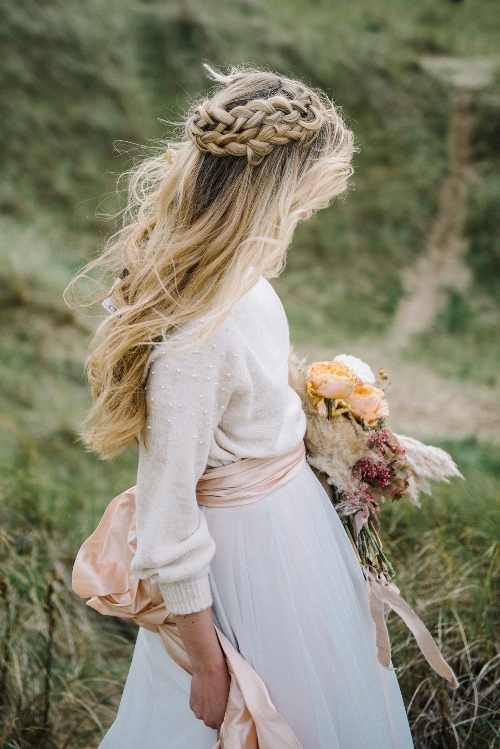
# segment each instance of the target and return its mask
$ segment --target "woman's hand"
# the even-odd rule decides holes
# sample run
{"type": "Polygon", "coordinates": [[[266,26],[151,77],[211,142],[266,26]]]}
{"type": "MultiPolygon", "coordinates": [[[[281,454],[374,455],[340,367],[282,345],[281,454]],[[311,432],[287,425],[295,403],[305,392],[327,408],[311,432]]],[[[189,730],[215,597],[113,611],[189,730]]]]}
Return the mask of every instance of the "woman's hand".
{"type": "Polygon", "coordinates": [[[213,622],[210,609],[206,609],[200,612],[183,616],[175,615],[176,623],[190,660],[193,672],[189,705],[195,716],[211,728],[219,729],[223,721],[228,699],[230,679],[225,658],[220,646],[213,622]]]}
{"type": "Polygon", "coordinates": [[[225,660],[222,656],[222,663],[211,671],[194,671],[192,679],[189,705],[195,716],[202,721],[210,728],[219,729],[223,721],[228,700],[230,679],[225,660]]]}

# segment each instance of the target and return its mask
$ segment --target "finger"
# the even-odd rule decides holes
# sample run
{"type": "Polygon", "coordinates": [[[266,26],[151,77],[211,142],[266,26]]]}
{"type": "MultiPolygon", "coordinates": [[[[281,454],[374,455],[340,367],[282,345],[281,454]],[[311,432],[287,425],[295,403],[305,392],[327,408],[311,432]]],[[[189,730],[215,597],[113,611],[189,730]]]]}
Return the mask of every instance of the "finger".
{"type": "Polygon", "coordinates": [[[221,723],[214,721],[204,721],[205,725],[213,729],[217,729],[220,728],[221,723]]]}

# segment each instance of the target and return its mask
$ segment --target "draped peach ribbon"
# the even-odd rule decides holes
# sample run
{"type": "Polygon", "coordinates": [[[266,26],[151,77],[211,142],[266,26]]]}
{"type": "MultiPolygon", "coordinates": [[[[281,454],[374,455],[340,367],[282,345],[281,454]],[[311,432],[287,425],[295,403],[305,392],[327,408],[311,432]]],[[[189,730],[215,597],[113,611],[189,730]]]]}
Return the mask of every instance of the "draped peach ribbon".
{"type": "Polygon", "coordinates": [[[369,596],[370,612],[376,627],[376,641],[379,663],[388,670],[391,666],[391,649],[389,635],[387,629],[386,620],[391,608],[403,620],[414,636],[422,653],[430,665],[438,674],[446,679],[455,690],[459,685],[457,678],[450,666],[445,661],[430,633],[423,622],[404,599],[400,596],[400,592],[396,585],[381,578],[373,567],[364,567],[363,569],[367,583],[369,596]]]}
{"type": "MultiPolygon", "coordinates": [[[[391,610],[398,614],[413,634],[422,653],[431,667],[441,676],[448,680],[452,688],[457,688],[459,684],[454,672],[444,659],[426,626],[405,600],[401,597],[400,592],[396,585],[382,578],[372,566],[362,566],[367,585],[368,591],[370,612],[376,627],[376,641],[378,661],[385,669],[391,669],[391,646],[386,621],[391,610]]],[[[362,511],[358,511],[354,516],[354,530],[356,539],[362,527],[368,522],[369,516],[364,517],[362,511]]]]}
{"type": "MultiPolygon", "coordinates": [[[[130,571],[137,544],[136,529],[135,486],[112,500],[95,532],[84,542],[77,556],[73,571],[73,589],[81,598],[90,598],[87,604],[102,614],[132,618],[139,625],[151,631],[159,632],[167,652],[182,669],[191,674],[191,665],[173,615],[167,611],[158,585],[155,581],[138,579],[130,571]]],[[[263,681],[220,630],[215,628],[226,659],[230,676],[230,690],[225,716],[214,749],[303,749],[292,730],[276,710],[263,681]]],[[[242,502],[256,501],[295,476],[305,463],[305,450],[303,443],[282,457],[266,460],[246,459],[226,467],[208,470],[206,483],[201,483],[202,488],[200,503],[218,507],[235,505],[239,496],[242,502]]]]}

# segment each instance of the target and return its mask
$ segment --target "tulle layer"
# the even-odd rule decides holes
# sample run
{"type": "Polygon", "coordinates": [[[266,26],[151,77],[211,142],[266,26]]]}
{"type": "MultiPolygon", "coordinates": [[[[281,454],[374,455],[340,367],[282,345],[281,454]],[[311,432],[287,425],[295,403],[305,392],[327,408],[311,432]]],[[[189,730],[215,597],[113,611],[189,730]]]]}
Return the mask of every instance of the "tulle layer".
{"type": "MultiPolygon", "coordinates": [[[[307,465],[294,479],[254,504],[223,508],[202,507],[217,548],[211,571],[214,619],[223,632],[262,678],[278,711],[293,730],[304,749],[412,749],[413,745],[396,675],[383,669],[377,661],[374,626],[370,616],[364,580],[354,552],[328,497],[307,465]]],[[[101,745],[102,749],[138,749],[145,744],[150,749],[213,749],[217,733],[200,723],[188,709],[190,677],[169,658],[158,635],[141,629],[117,718],[101,745]]]]}

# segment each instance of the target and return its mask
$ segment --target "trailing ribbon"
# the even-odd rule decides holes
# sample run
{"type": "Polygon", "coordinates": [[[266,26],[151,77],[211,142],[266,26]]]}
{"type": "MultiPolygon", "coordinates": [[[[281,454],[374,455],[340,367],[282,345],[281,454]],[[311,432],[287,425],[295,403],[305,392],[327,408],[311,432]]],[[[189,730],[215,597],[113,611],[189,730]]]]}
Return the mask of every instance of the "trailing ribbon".
{"type": "MultiPolygon", "coordinates": [[[[230,676],[230,690],[224,720],[219,732],[218,740],[213,749],[302,749],[301,745],[286,722],[277,712],[271,701],[265,684],[255,671],[234,647],[221,631],[216,627],[216,633],[225,656],[230,676]]],[[[183,670],[192,675],[191,665],[173,615],[168,613],[164,604],[154,606],[153,601],[139,612],[135,611],[135,599],[128,605],[114,603],[114,596],[109,595],[89,600],[87,604],[101,613],[116,616],[129,616],[139,625],[149,630],[158,632],[169,655],[183,670]],[[161,624],[153,624],[160,614],[164,620],[161,624]]],[[[153,582],[151,588],[161,596],[159,589],[153,582]]],[[[139,589],[147,581],[139,580],[139,589]]]]}
{"type": "MultiPolygon", "coordinates": [[[[73,590],[82,598],[92,597],[86,604],[103,614],[131,618],[140,626],[159,634],[169,655],[182,669],[191,674],[191,665],[173,615],[167,611],[158,584],[152,580],[140,580],[131,573],[131,563],[137,546],[136,529],[135,486],[112,500],[95,532],[84,542],[77,556],[73,571],[73,590]]],[[[303,749],[292,730],[273,705],[264,682],[220,630],[216,629],[221,647],[225,655],[230,676],[230,691],[224,720],[214,749],[303,749]]]]}
{"type": "Polygon", "coordinates": [[[367,583],[369,595],[370,612],[376,627],[376,643],[379,663],[386,669],[391,669],[391,649],[389,635],[387,630],[386,619],[391,609],[395,611],[405,623],[414,636],[424,656],[432,668],[441,676],[448,680],[453,689],[459,686],[456,676],[451,668],[444,659],[430,633],[423,622],[405,600],[401,598],[399,589],[391,582],[387,582],[378,575],[373,567],[363,567],[367,583]]]}

